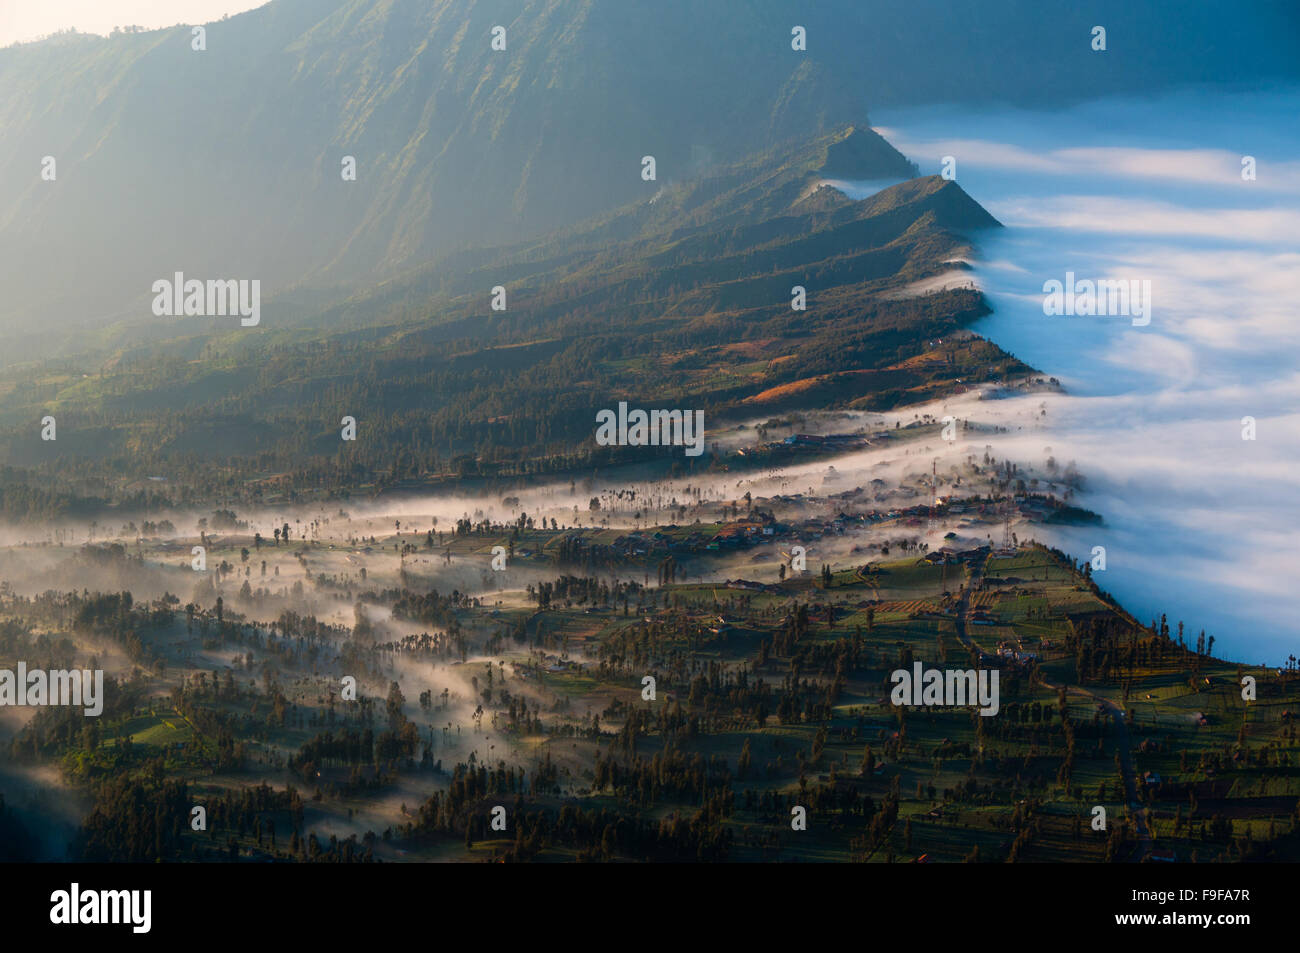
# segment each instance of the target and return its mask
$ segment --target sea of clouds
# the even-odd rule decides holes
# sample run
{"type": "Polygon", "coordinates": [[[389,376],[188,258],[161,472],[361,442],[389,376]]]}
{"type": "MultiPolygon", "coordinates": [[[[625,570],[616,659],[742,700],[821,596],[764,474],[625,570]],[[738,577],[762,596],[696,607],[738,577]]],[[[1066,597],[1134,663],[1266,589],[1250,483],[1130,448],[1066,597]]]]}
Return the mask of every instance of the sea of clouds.
{"type": "Polygon", "coordinates": [[[1075,459],[1088,480],[1079,502],[1103,514],[1106,528],[1059,532],[1056,541],[1081,559],[1096,545],[1106,546],[1108,567],[1098,581],[1144,620],[1163,612],[1187,624],[1190,642],[1201,628],[1216,637],[1216,653],[1244,661],[1280,664],[1300,643],[1300,551],[1293,545],[1300,508],[1300,122],[1300,89],[1212,91],[1201,89],[1147,99],[1106,100],[1059,112],[915,110],[876,117],[879,130],[927,173],[938,173],[944,156],[956,158],[956,181],[1007,227],[978,237],[977,277],[995,311],[974,329],[1066,386],[1068,395],[1034,396],[972,406],[971,417],[1028,421],[1046,404],[1045,428],[1021,428],[991,441],[1002,456],[1042,461],[1047,444],[1058,460],[1075,459]],[[1043,284],[1073,271],[1078,278],[1151,280],[1151,322],[1138,328],[1127,317],[1045,316],[1043,284]],[[1255,157],[1257,178],[1242,180],[1242,157],[1255,157]],[[1256,440],[1242,440],[1243,417],[1255,419],[1256,440]]]}

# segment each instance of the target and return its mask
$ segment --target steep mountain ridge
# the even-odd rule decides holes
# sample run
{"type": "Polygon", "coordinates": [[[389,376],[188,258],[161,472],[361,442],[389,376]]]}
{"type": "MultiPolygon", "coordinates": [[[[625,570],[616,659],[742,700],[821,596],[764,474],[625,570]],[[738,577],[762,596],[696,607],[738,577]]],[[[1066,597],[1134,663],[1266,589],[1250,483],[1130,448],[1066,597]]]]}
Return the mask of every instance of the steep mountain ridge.
{"type": "MultiPolygon", "coordinates": [[[[207,277],[259,278],[268,297],[292,289],[320,296],[344,295],[456,250],[538,237],[785,142],[867,120],[867,106],[1005,99],[1037,105],[1214,77],[1231,64],[1239,81],[1300,73],[1297,42],[1261,44],[1261,37],[1297,36],[1295,6],[1266,1],[1243,8],[1216,1],[1184,5],[1176,18],[1104,0],[1081,12],[1065,0],[1012,0],[962,7],[934,0],[800,4],[779,0],[751,0],[741,17],[731,5],[674,0],[642,5],[610,0],[277,0],[207,27],[206,51],[194,52],[188,27],[96,38],[71,36],[0,50],[0,211],[0,353],[10,362],[78,349],[81,337],[120,319],[149,328],[150,283],[177,270],[207,277]],[[1106,53],[1092,52],[1089,33],[1098,22],[1110,31],[1106,53]],[[641,180],[641,158],[656,157],[657,181],[641,180]],[[807,51],[790,49],[795,24],[807,30],[807,51]],[[491,29],[506,28],[507,50],[491,50],[491,29]],[[357,180],[342,180],[344,156],[357,159],[357,180]],[[55,182],[40,178],[46,155],[58,162],[55,182]]],[[[828,175],[855,161],[850,140],[829,157],[828,175]]]]}
{"type": "Polygon", "coordinates": [[[968,289],[908,296],[908,284],[948,270],[971,250],[969,231],[999,224],[954,183],[935,176],[906,180],[858,202],[820,183],[825,158],[840,142],[902,160],[869,130],[847,127],[755,157],[540,239],[453,255],[293,322],[270,310],[262,327],[242,330],[216,319],[184,319],[171,342],[124,348],[90,375],[33,372],[0,376],[0,458],[29,470],[9,473],[20,510],[30,511],[31,480],[83,496],[128,500],[135,491],[181,499],[219,493],[249,500],[284,491],[352,492],[363,487],[472,475],[543,473],[637,457],[591,446],[593,413],[622,399],[637,406],[697,407],[714,423],[767,410],[833,406],[886,407],[934,397],[958,377],[971,381],[1027,370],[991,345],[964,337],[921,362],[912,361],[987,311],[978,293],[968,289]],[[29,422],[47,412],[58,416],[58,445],[33,441],[29,422]],[[345,413],[364,423],[364,439],[340,447],[336,424],[345,413]],[[506,289],[506,310],[490,306],[496,286],[506,289]],[[807,308],[794,307],[796,285],[803,288],[807,308]],[[168,485],[144,484],[144,476],[164,476],[168,485]]]}

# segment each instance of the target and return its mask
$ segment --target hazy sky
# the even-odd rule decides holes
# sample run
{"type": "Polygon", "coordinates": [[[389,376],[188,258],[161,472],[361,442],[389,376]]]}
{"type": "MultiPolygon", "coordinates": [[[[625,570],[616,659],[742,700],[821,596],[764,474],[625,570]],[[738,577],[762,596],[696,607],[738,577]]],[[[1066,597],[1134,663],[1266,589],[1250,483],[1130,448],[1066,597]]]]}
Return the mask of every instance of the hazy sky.
{"type": "Polygon", "coordinates": [[[29,41],[72,26],[80,32],[107,34],[116,26],[137,25],[152,29],[181,23],[204,23],[263,5],[268,0],[0,0],[0,47],[19,41],[29,41]]]}

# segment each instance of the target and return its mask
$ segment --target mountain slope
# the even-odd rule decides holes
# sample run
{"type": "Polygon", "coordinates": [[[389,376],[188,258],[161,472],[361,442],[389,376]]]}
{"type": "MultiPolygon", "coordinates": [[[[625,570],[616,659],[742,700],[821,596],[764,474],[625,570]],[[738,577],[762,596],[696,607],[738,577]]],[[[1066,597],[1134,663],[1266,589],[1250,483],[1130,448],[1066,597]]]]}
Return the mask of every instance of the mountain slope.
{"type": "MultiPolygon", "coordinates": [[[[633,406],[702,409],[710,426],[783,409],[832,406],[891,407],[945,393],[957,376],[969,382],[1028,370],[979,339],[948,338],[987,310],[977,292],[967,289],[908,296],[909,284],[945,272],[971,252],[969,231],[999,224],[958,187],[936,176],[907,180],[859,202],[820,185],[824,164],[846,146],[867,161],[888,146],[868,130],[849,127],[730,167],[541,239],[451,256],[293,324],[233,330],[220,319],[189,319],[190,334],[165,344],[123,349],[90,374],[34,373],[0,376],[0,458],[28,469],[8,482],[122,501],[141,488],[173,499],[260,499],[286,492],[346,493],[403,482],[427,483],[473,475],[520,476],[653,457],[660,448],[594,448],[593,414],[624,399],[633,406]],[[37,440],[29,423],[49,412],[58,419],[58,443],[37,440]],[[359,421],[356,442],[338,440],[343,416],[359,421]],[[491,308],[492,288],[505,287],[507,309],[491,308]],[[795,286],[805,289],[806,309],[792,308],[795,286]]],[[[17,491],[15,508],[32,510],[27,491],[17,491]]]]}
{"type": "MultiPolygon", "coordinates": [[[[60,331],[99,328],[115,320],[150,322],[150,284],[178,270],[194,276],[259,278],[268,296],[294,286],[319,294],[361,287],[450,251],[545,234],[773,146],[866,119],[866,106],[1006,99],[1035,105],[1226,76],[1241,82],[1300,71],[1293,5],[1208,2],[1181,5],[1176,16],[1104,0],[1081,12],[1065,0],[954,5],[944,0],[802,3],[756,0],[743,6],[670,0],[647,5],[611,0],[275,0],[262,8],[207,26],[207,51],[193,52],[188,27],[101,38],[75,36],[0,50],[0,345],[5,360],[21,360],[79,346],[60,331]],[[1090,51],[1093,23],[1107,25],[1107,52],[1090,51]],[[507,29],[507,50],[492,51],[490,30],[499,24],[507,29]],[[807,27],[807,52],[790,49],[794,24],[807,27]],[[645,154],[657,158],[657,181],[640,178],[645,154]],[[58,160],[57,181],[39,177],[44,156],[58,160]],[[357,158],[357,181],[342,181],[343,157],[357,158]]],[[[880,176],[905,174],[886,161],[880,176]]]]}
{"type": "Polygon", "coordinates": [[[415,262],[442,249],[542,232],[643,195],[706,168],[714,156],[740,157],[767,141],[774,126],[782,138],[822,132],[826,116],[860,118],[856,92],[830,83],[822,66],[779,47],[727,63],[713,48],[753,51],[753,30],[718,9],[684,18],[608,2],[469,0],[277,0],[262,8],[207,27],[207,51],[192,52],[187,28],[0,50],[0,125],[7,131],[0,155],[0,267],[9,295],[0,326],[38,315],[47,323],[80,323],[125,312],[146,315],[150,282],[177,269],[210,277],[258,277],[270,294],[312,275],[349,282],[415,262]],[[49,154],[59,162],[57,182],[41,182],[39,160],[49,154]],[[507,27],[507,51],[490,50],[491,27],[507,27]],[[656,157],[658,182],[641,181],[643,155],[656,157]],[[342,180],[343,156],[356,157],[357,181],[342,180]]]}

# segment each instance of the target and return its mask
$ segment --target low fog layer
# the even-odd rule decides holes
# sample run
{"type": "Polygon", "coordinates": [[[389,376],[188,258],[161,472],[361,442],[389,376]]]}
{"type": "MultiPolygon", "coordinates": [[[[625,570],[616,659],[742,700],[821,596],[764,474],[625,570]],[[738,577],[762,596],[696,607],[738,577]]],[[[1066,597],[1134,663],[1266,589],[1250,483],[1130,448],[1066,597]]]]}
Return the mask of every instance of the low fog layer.
{"type": "MultiPolygon", "coordinates": [[[[996,311],[974,329],[1040,370],[1061,379],[1072,396],[1047,396],[1049,434],[997,442],[1002,456],[1035,456],[1045,438],[1059,459],[1075,459],[1090,481],[1078,502],[1103,514],[1108,528],[1062,534],[1065,547],[1081,558],[1095,545],[1107,546],[1108,569],[1098,581],[1143,620],[1160,611],[1214,635],[1227,657],[1278,662],[1291,651],[1300,604],[1293,582],[1300,558],[1289,544],[1300,481],[1300,327],[1294,316],[1300,293],[1300,126],[1300,90],[1230,94],[1202,91],[1139,101],[1106,101],[1052,114],[1017,111],[915,111],[877,116],[880,131],[927,172],[938,171],[944,156],[956,158],[957,181],[1008,228],[981,236],[977,276],[996,311]],[[1152,282],[1151,323],[1135,328],[1127,317],[1044,316],[1043,283],[1072,271],[1080,279],[1144,279],[1152,282]],[[1242,156],[1255,157],[1258,178],[1242,180],[1242,156]],[[1243,417],[1255,418],[1257,439],[1242,440],[1243,417]]],[[[1013,415],[1019,403],[1044,400],[1037,396],[1000,405],[1013,415]]]]}

